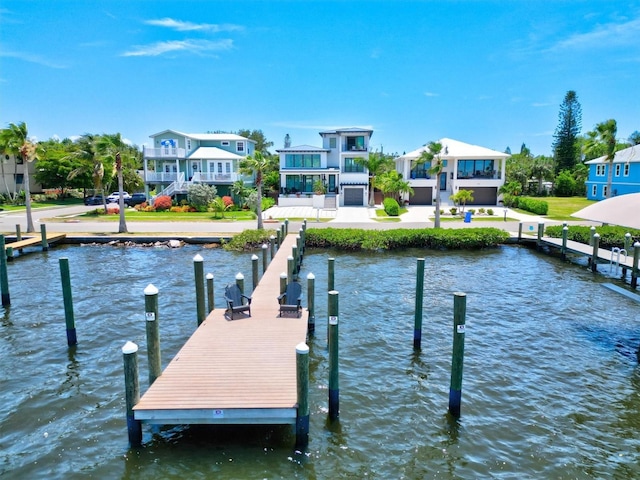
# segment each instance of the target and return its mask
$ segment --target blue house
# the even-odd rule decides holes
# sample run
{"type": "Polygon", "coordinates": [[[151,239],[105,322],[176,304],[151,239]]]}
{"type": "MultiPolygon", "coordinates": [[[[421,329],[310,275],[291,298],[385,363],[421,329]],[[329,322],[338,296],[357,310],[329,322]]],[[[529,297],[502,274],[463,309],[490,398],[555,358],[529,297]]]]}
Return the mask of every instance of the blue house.
{"type": "Polygon", "coordinates": [[[239,173],[240,162],[254,153],[255,141],[235,134],[221,133],[190,134],[172,130],[165,131],[151,135],[153,146],[143,149],[145,191],[155,189],[158,195],[186,195],[189,186],[195,183],[203,183],[216,186],[219,195],[229,195],[231,186],[234,182],[241,180],[250,185],[252,178],[239,173]]]}
{"type": "Polygon", "coordinates": [[[607,162],[604,156],[584,163],[589,166],[589,171],[588,178],[586,182],[587,190],[587,198],[591,200],[600,200],[608,198],[607,191],[607,184],[609,169],[613,167],[613,172],[611,188],[611,197],[625,194],[640,192],[640,145],[636,145],[616,152],[613,163],[607,162]]]}

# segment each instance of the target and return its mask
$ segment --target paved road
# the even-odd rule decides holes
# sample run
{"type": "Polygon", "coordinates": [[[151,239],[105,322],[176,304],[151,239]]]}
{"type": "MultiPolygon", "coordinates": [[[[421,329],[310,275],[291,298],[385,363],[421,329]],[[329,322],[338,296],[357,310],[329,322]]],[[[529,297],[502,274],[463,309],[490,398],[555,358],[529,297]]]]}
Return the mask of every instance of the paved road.
{"type": "MultiPolygon", "coordinates": [[[[337,210],[319,210],[308,207],[275,207],[265,212],[265,228],[278,228],[280,222],[287,218],[298,219],[307,218],[309,228],[352,228],[375,229],[420,228],[433,227],[433,222],[427,220],[433,212],[433,207],[423,206],[410,206],[408,212],[402,216],[400,222],[386,222],[374,221],[375,209],[366,207],[343,207],[337,210]],[[269,222],[269,217],[273,218],[273,223],[269,222]]],[[[80,215],[96,208],[91,206],[75,206],[32,210],[36,232],[40,231],[40,224],[45,222],[48,232],[59,232],[74,236],[91,236],[118,235],[119,221],[107,222],[81,219],[80,215]]],[[[256,220],[249,221],[177,222],[141,222],[127,221],[128,233],[135,235],[149,235],[156,234],[164,236],[227,236],[256,227],[256,220]]],[[[533,215],[525,215],[509,210],[506,217],[517,220],[501,221],[503,217],[497,216],[495,222],[442,222],[443,228],[461,228],[478,226],[501,228],[510,231],[517,231],[519,222],[524,222],[524,231],[537,231],[537,225],[541,218],[533,215]]],[[[26,233],[26,212],[6,213],[0,211],[0,232],[7,234],[15,233],[16,225],[20,224],[22,233],[26,233]]],[[[290,230],[300,228],[301,220],[292,220],[290,230]]],[[[503,208],[496,208],[497,213],[504,214],[503,208]]],[[[546,220],[546,224],[560,223],[546,220]]]]}

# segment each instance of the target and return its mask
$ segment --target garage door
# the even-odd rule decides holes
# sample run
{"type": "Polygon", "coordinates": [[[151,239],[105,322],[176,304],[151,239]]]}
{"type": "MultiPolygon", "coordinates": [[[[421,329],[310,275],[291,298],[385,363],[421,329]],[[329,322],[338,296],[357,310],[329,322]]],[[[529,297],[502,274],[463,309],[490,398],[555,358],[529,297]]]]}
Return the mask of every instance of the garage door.
{"type": "Polygon", "coordinates": [[[410,205],[432,205],[432,187],[413,187],[414,193],[409,199],[410,205]]]}
{"type": "Polygon", "coordinates": [[[363,188],[344,188],[344,206],[363,206],[364,190],[363,188]]]}
{"type": "Polygon", "coordinates": [[[472,195],[474,198],[473,202],[467,202],[467,205],[491,205],[489,206],[497,205],[497,187],[474,187],[469,189],[473,191],[472,195]]]}

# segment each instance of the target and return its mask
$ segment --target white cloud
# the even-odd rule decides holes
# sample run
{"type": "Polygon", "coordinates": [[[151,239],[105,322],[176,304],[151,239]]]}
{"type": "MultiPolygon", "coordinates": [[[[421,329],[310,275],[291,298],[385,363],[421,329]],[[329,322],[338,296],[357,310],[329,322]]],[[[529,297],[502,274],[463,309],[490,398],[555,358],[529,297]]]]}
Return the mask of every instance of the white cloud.
{"type": "Polygon", "coordinates": [[[37,55],[26,53],[20,52],[4,51],[0,50],[0,57],[16,58],[22,60],[26,62],[38,64],[47,67],[57,69],[63,69],[68,68],[64,65],[55,63],[47,59],[37,55]]]}
{"type": "Polygon", "coordinates": [[[439,94],[432,92],[424,92],[424,96],[429,97],[438,97],[439,95],[439,94]]]}
{"type": "Polygon", "coordinates": [[[243,30],[243,26],[232,24],[218,24],[196,23],[172,19],[167,17],[167,18],[147,20],[148,21],[143,22],[149,25],[164,27],[179,31],[202,31],[215,33],[220,32],[236,31],[243,30]]]}
{"type": "Polygon", "coordinates": [[[202,40],[188,40],[158,42],[148,45],[141,45],[135,46],[130,50],[120,55],[123,56],[158,56],[167,53],[180,51],[199,54],[214,51],[230,50],[233,46],[233,42],[230,38],[216,41],[202,40]]]}
{"type": "Polygon", "coordinates": [[[564,40],[557,42],[550,50],[557,50],[605,47],[627,45],[638,45],[638,35],[640,35],[640,18],[629,21],[620,23],[612,23],[598,26],[590,32],[573,35],[564,40]]]}

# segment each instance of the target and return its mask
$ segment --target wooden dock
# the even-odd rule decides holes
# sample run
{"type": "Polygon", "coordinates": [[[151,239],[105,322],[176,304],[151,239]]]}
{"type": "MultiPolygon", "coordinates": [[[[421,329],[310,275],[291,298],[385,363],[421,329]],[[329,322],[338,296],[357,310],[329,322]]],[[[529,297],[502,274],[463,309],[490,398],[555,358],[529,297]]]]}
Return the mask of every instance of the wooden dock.
{"type": "MultiPolygon", "coordinates": [[[[148,390],[134,408],[135,419],[149,424],[295,424],[297,411],[296,358],[295,346],[306,341],[307,321],[305,313],[299,319],[295,315],[280,318],[277,298],[280,293],[280,274],[287,271],[287,257],[291,255],[296,235],[290,234],[284,240],[252,295],[251,317],[240,314],[230,321],[221,308],[211,312],[148,390]]],[[[251,285],[245,281],[245,291],[250,291],[251,285]]],[[[219,285],[217,292],[225,287],[219,285]]]]}
{"type": "MultiPolygon", "coordinates": [[[[27,247],[37,246],[42,245],[42,236],[33,236],[17,241],[5,244],[5,250],[10,249],[17,250],[21,250],[27,247]]],[[[65,238],[67,234],[59,233],[47,233],[46,236],[47,243],[54,243],[65,238]]]]}

